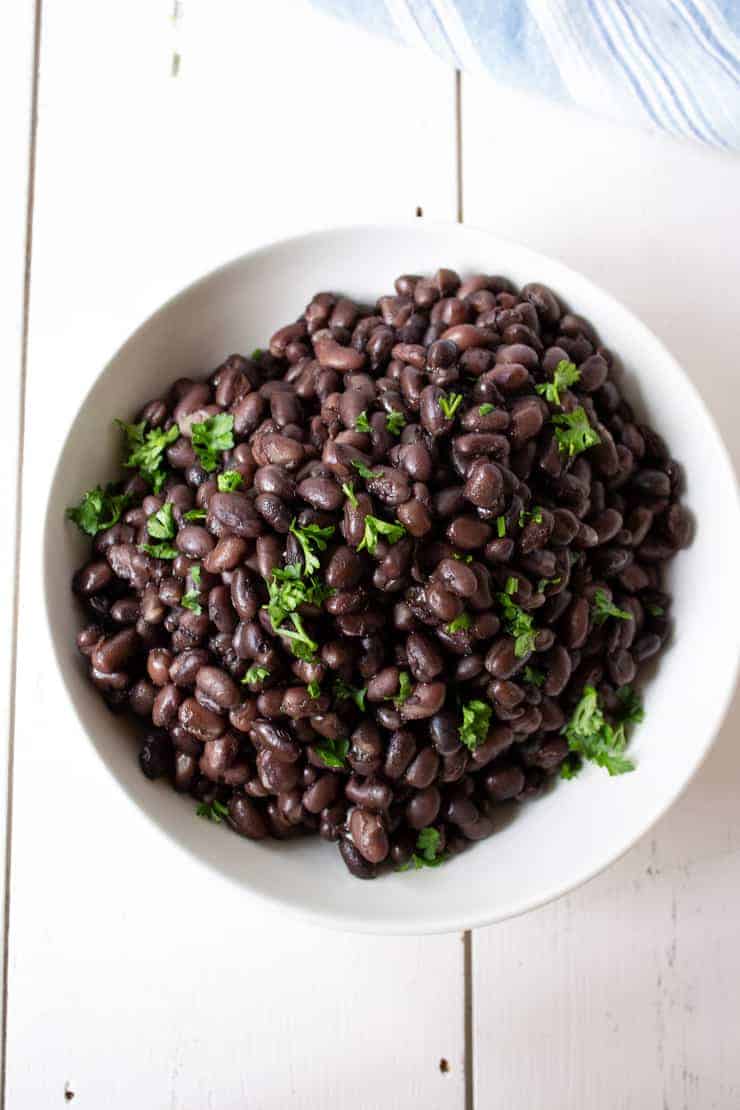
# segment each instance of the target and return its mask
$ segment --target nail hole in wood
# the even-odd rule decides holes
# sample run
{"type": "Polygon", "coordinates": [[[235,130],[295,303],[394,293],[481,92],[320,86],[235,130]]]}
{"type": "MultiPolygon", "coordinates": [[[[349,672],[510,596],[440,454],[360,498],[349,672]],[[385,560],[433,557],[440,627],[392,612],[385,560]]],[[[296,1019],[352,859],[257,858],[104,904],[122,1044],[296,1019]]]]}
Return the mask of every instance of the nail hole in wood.
{"type": "Polygon", "coordinates": [[[64,1091],[64,1099],[68,1102],[74,1099],[75,1095],[74,1091],[71,1090],[68,1083],[66,1083],[64,1091]]]}
{"type": "Polygon", "coordinates": [[[445,1074],[450,1071],[450,1067],[449,1062],[445,1058],[441,1058],[439,1062],[439,1069],[441,1073],[445,1074]]]}
{"type": "Polygon", "coordinates": [[[423,211],[421,206],[417,206],[416,209],[416,217],[419,218],[423,217],[423,211]]]}

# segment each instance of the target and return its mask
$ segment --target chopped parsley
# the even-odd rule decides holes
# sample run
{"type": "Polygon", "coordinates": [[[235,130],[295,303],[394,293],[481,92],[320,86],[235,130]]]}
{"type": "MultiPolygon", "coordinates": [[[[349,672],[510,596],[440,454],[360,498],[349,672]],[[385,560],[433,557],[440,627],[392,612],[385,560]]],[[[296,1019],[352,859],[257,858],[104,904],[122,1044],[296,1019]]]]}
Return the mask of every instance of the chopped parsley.
{"type": "Polygon", "coordinates": [[[524,527],[528,520],[534,523],[542,523],[542,507],[536,506],[530,511],[522,509],[519,515],[519,526],[524,527]]]}
{"type": "Polygon", "coordinates": [[[551,578],[542,578],[538,580],[537,587],[537,592],[541,594],[548,585],[558,585],[561,581],[561,577],[555,577],[551,578]]]}
{"type": "Polygon", "coordinates": [[[446,631],[451,634],[470,628],[472,622],[470,617],[467,613],[463,611],[446,626],[446,631]]]}
{"type": "Polygon", "coordinates": [[[307,686],[307,692],[312,699],[315,699],[321,696],[321,691],[319,683],[315,678],[307,686]]]}
{"type": "Polygon", "coordinates": [[[262,356],[264,352],[261,348],[257,347],[253,351],[250,357],[253,361],[258,361],[262,356]]]}
{"type": "Polygon", "coordinates": [[[355,688],[347,684],[341,677],[337,677],[334,684],[333,689],[334,695],[337,701],[353,700],[361,712],[365,712],[365,699],[367,691],[367,687],[355,688]]]}
{"type": "Polygon", "coordinates": [[[484,416],[489,414],[495,410],[495,406],[491,403],[485,402],[479,406],[479,411],[480,415],[484,416]]]}
{"type": "Polygon", "coordinates": [[[560,406],[561,404],[559,391],[568,388],[576,383],[580,378],[580,372],[572,362],[562,359],[556,366],[552,382],[546,382],[536,385],[536,392],[540,395],[544,395],[547,402],[560,406]]]}
{"type": "Polygon", "coordinates": [[[492,713],[492,709],[490,705],[480,699],[473,699],[462,706],[462,723],[459,728],[459,738],[472,752],[485,741],[489,730],[492,713]]]}
{"type": "Polygon", "coordinates": [[[351,464],[358,472],[360,476],[366,480],[370,480],[378,478],[382,476],[382,472],[374,472],[368,468],[362,460],[355,458],[351,459],[351,464]]]}
{"type": "Polygon", "coordinates": [[[362,411],[357,417],[355,421],[355,430],[365,433],[371,433],[372,429],[369,423],[366,411],[362,411]]]}
{"type": "Polygon", "coordinates": [[[638,695],[629,684],[618,689],[617,694],[617,698],[620,704],[619,716],[620,722],[624,724],[633,723],[641,723],[644,719],[644,710],[638,695]]]}
{"type": "Polygon", "coordinates": [[[508,591],[509,584],[516,579],[508,579],[507,584],[507,592],[498,594],[497,596],[502,613],[504,626],[507,632],[514,640],[514,653],[517,658],[521,658],[534,650],[537,631],[534,626],[533,618],[520,607],[513,602],[508,591]]]}
{"type": "Polygon", "coordinates": [[[217,476],[217,486],[219,492],[233,492],[239,490],[243,485],[244,480],[243,476],[239,471],[231,470],[227,470],[217,476]]]}
{"type": "Polygon", "coordinates": [[[266,666],[256,664],[252,664],[248,669],[241,681],[245,685],[262,682],[269,677],[270,671],[266,666]]]}
{"type": "Polygon", "coordinates": [[[187,521],[194,521],[205,520],[207,515],[206,509],[202,508],[197,508],[190,510],[183,514],[183,518],[187,521]]]}
{"type": "Polygon", "coordinates": [[[455,551],[452,555],[452,558],[457,561],[461,561],[467,564],[472,564],[473,560],[472,554],[466,554],[464,555],[455,551]]]}
{"type": "Polygon", "coordinates": [[[399,682],[397,694],[391,696],[389,700],[393,700],[397,709],[408,699],[412,691],[411,675],[405,669],[399,672],[399,682]]]}
{"type": "Polygon", "coordinates": [[[294,613],[302,603],[320,605],[330,593],[329,589],[314,577],[303,579],[299,564],[290,564],[284,568],[275,568],[268,583],[268,603],[266,607],[273,627],[277,632],[285,617],[294,613]]]}
{"type": "Polygon", "coordinates": [[[342,490],[353,508],[358,508],[358,501],[354,491],[353,481],[342,483],[342,490]]]}
{"type": "Polygon", "coordinates": [[[543,685],[545,681],[545,674],[538,668],[527,665],[523,671],[523,680],[527,683],[536,687],[539,687],[543,685]]]}
{"type": "Polygon", "coordinates": [[[518,577],[509,577],[507,578],[505,586],[505,592],[507,595],[511,595],[515,594],[518,588],[518,577]]]}
{"type": "Polygon", "coordinates": [[[192,566],[189,572],[191,578],[194,584],[194,588],[185,593],[181,599],[180,604],[198,615],[202,615],[202,607],[200,603],[201,567],[197,564],[192,566]]]}
{"type": "Polygon", "coordinates": [[[166,431],[155,427],[145,434],[146,421],[131,425],[119,420],[114,421],[123,431],[126,441],[127,455],[123,460],[124,467],[139,470],[140,474],[152,487],[155,493],[160,493],[168,474],[163,467],[163,456],[165,449],[180,437],[179,425],[174,424],[166,431]]]}
{"type": "Polygon", "coordinates": [[[283,626],[276,629],[278,635],[285,637],[291,641],[291,649],[296,658],[309,662],[313,661],[315,654],[318,649],[318,644],[309,637],[302,623],[302,619],[298,613],[294,612],[290,614],[290,619],[294,626],[293,631],[283,626]]]}
{"type": "Polygon", "coordinates": [[[397,522],[388,522],[369,514],[365,518],[365,529],[362,541],[358,546],[357,551],[367,549],[370,554],[374,555],[381,535],[385,536],[392,545],[399,541],[406,533],[404,526],[397,522]]]}
{"type": "Polygon", "coordinates": [[[593,619],[595,625],[602,625],[609,617],[613,617],[623,620],[632,620],[633,616],[630,612],[616,607],[609,599],[605,591],[598,587],[595,592],[592,605],[593,619]]]}
{"type": "Polygon", "coordinates": [[[429,826],[420,830],[417,838],[414,852],[408,862],[398,867],[397,871],[406,871],[412,868],[416,870],[426,867],[437,867],[445,861],[445,855],[440,852],[440,843],[441,837],[439,831],[433,827],[429,826]]]}
{"type": "Polygon", "coordinates": [[[438,404],[446,419],[453,420],[463,401],[463,395],[452,392],[448,397],[439,397],[438,404]]]}
{"type": "Polygon", "coordinates": [[[211,472],[217,468],[220,454],[234,447],[233,427],[234,423],[233,414],[221,413],[206,419],[202,422],[193,424],[191,431],[193,447],[198,457],[201,466],[206,472],[211,472]]]}
{"type": "Polygon", "coordinates": [[[559,414],[552,417],[552,421],[556,426],[555,436],[560,449],[571,458],[591,447],[601,443],[599,435],[590,425],[584,408],[578,405],[572,412],[559,414]]]}
{"type": "Polygon", "coordinates": [[[561,770],[561,777],[573,778],[584,758],[607,770],[610,776],[627,773],[634,770],[634,763],[623,755],[627,742],[625,724],[642,720],[642,707],[632,691],[623,697],[624,709],[617,724],[613,725],[607,721],[598,703],[597,690],[591,685],[584,687],[582,696],[569,722],[561,729],[568,741],[571,754],[561,770]]]}
{"type": "Polygon", "coordinates": [[[176,526],[173,515],[173,506],[172,502],[165,502],[165,504],[156,512],[147,518],[147,530],[150,536],[156,539],[164,540],[174,538],[176,531],[176,526]]]}
{"type": "Polygon", "coordinates": [[[310,575],[320,568],[320,561],[314,550],[314,546],[320,552],[326,551],[327,542],[335,532],[335,525],[330,525],[323,528],[313,522],[301,527],[297,526],[295,518],[290,523],[290,531],[297,539],[302,549],[304,561],[304,573],[310,575]]]}
{"type": "Polygon", "coordinates": [[[665,611],[661,606],[653,604],[646,604],[645,607],[650,615],[654,617],[659,617],[664,615],[665,611]]]}
{"type": "Polygon", "coordinates": [[[228,807],[217,799],[210,803],[203,802],[198,805],[196,809],[196,815],[207,819],[215,823],[222,823],[223,818],[227,818],[229,814],[228,807]]]}
{"type": "Polygon", "coordinates": [[[388,432],[395,436],[399,436],[402,430],[406,425],[406,418],[402,412],[394,410],[388,413],[385,418],[386,428],[388,432]]]}
{"type": "Polygon", "coordinates": [[[320,745],[316,745],[314,749],[316,754],[325,766],[340,769],[344,769],[346,765],[346,758],[350,747],[350,743],[348,739],[327,739],[320,745]]]}
{"type": "Polygon", "coordinates": [[[500,514],[496,520],[497,534],[499,538],[504,538],[506,535],[506,520],[504,516],[500,514]]]}
{"type": "Polygon", "coordinates": [[[170,544],[165,542],[154,544],[143,544],[139,545],[139,549],[153,557],[168,560],[173,560],[179,555],[179,551],[170,544]]]}
{"type": "Polygon", "coordinates": [[[108,529],[118,522],[130,502],[130,496],[126,494],[118,494],[114,492],[114,486],[109,484],[105,490],[99,485],[84,494],[79,505],[66,509],[66,516],[76,524],[81,531],[91,536],[108,529]]]}

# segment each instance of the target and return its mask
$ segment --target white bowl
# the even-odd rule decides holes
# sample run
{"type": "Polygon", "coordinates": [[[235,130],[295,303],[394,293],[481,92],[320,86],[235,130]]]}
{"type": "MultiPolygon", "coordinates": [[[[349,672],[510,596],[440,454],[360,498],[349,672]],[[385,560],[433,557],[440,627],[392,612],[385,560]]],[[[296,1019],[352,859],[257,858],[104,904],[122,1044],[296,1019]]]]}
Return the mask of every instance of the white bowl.
{"type": "Polygon", "coordinates": [[[510,917],[554,898],[592,877],[622,854],[666,811],[696,771],[719,727],[733,689],[738,649],[736,605],[740,532],[734,475],[721,439],[698,393],[668,351],[630,312],[583,277],[555,261],[472,228],[418,222],[408,226],[367,226],[317,232],[252,251],[198,281],[161,308],[129,339],[98,378],[82,404],[66,441],[51,489],[45,536],[47,610],[57,658],[82,728],[132,802],[131,821],[145,815],[193,858],[194,866],[218,871],[250,892],[329,927],[377,933],[431,933],[477,926],[510,917]],[[70,575],[85,557],[89,544],[64,518],[63,507],[76,503],[84,489],[119,475],[120,435],[112,426],[114,416],[130,420],[145,401],[160,394],[179,375],[205,376],[228,355],[264,345],[277,327],[295,318],[317,290],[334,289],[366,302],[392,290],[394,277],[403,272],[429,273],[443,265],[464,273],[502,273],[517,282],[544,281],[575,311],[588,317],[624,362],[626,393],[664,437],[687,472],[686,502],[698,522],[694,543],[670,566],[675,635],[645,692],[646,721],[635,730],[631,748],[638,770],[614,780],[594,767],[517,810],[495,835],[439,869],[386,875],[371,883],[351,878],[335,848],[314,837],[287,843],[249,841],[195,817],[195,802],[141,776],[130,725],[110,714],[86,678],[74,644],[81,616],[69,590],[70,575]]]}

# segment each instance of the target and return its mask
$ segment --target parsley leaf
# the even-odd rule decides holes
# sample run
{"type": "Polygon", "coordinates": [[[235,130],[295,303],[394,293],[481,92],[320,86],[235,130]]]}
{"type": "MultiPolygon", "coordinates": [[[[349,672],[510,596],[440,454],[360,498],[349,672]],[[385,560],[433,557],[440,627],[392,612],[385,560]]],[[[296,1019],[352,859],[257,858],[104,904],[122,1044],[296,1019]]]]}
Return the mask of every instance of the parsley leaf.
{"type": "Polygon", "coordinates": [[[259,361],[264,351],[258,347],[252,351],[250,358],[254,361],[259,361]]]}
{"type": "Polygon", "coordinates": [[[594,595],[593,602],[593,619],[595,625],[602,625],[610,617],[615,617],[622,620],[632,620],[633,616],[630,612],[618,608],[610,601],[605,591],[601,588],[597,588],[594,595]]]}
{"type": "Polygon", "coordinates": [[[492,404],[487,402],[479,405],[479,411],[480,415],[484,416],[489,414],[495,410],[495,406],[492,404]]]}
{"type": "Polygon", "coordinates": [[[507,632],[515,640],[514,651],[516,657],[521,658],[534,650],[537,631],[534,626],[533,618],[512,601],[508,589],[511,582],[516,580],[510,578],[507,582],[507,592],[496,594],[502,611],[504,626],[507,632]]]}
{"type": "Polygon", "coordinates": [[[290,613],[290,619],[294,626],[294,631],[283,626],[276,630],[278,635],[287,638],[291,641],[291,649],[296,658],[309,662],[313,661],[315,654],[318,649],[318,644],[309,637],[303,625],[302,619],[297,612],[290,613]]]}
{"type": "Polygon", "coordinates": [[[66,509],[66,516],[76,524],[81,531],[92,536],[111,527],[119,521],[123,512],[128,506],[131,497],[127,494],[115,494],[113,485],[109,484],[104,491],[99,485],[84,494],[79,505],[66,509]]]}
{"type": "Polygon", "coordinates": [[[463,398],[462,394],[458,394],[453,392],[447,397],[439,397],[438,404],[446,419],[454,419],[455,416],[462,403],[463,398]]]}
{"type": "Polygon", "coordinates": [[[415,850],[409,861],[398,868],[399,871],[406,871],[412,868],[418,870],[424,867],[437,867],[445,861],[446,857],[440,850],[440,833],[433,827],[429,826],[420,830],[416,842],[415,850]]]}
{"type": "Polygon", "coordinates": [[[321,696],[321,689],[318,681],[314,679],[307,686],[307,691],[309,695],[313,700],[321,696]]]}
{"type": "Polygon", "coordinates": [[[243,684],[248,685],[254,683],[261,683],[269,676],[270,672],[268,668],[264,666],[256,664],[252,664],[248,669],[241,681],[243,684]]]}
{"type": "Polygon", "coordinates": [[[572,412],[559,414],[552,417],[552,421],[556,426],[556,439],[560,449],[572,457],[601,442],[599,435],[590,425],[583,407],[578,406],[572,412]]]}
{"type": "Polygon", "coordinates": [[[342,490],[352,506],[357,509],[358,505],[358,501],[354,491],[353,481],[342,483],[342,490]]]}
{"type": "Polygon", "coordinates": [[[140,473],[151,485],[155,493],[160,492],[167,476],[162,464],[164,450],[179,438],[180,432],[177,424],[173,424],[167,432],[157,428],[151,429],[148,433],[144,434],[145,420],[133,426],[116,419],[115,423],[124,431],[128,456],[122,461],[125,468],[138,469],[140,473]]]}
{"type": "Polygon", "coordinates": [[[568,388],[580,379],[580,372],[572,362],[562,359],[555,368],[552,381],[536,385],[536,392],[540,395],[544,395],[549,403],[561,406],[559,391],[568,388]]]}
{"type": "Polygon", "coordinates": [[[665,611],[661,606],[653,604],[646,604],[645,607],[650,615],[655,617],[659,617],[664,615],[665,611]]]}
{"type": "Polygon", "coordinates": [[[463,611],[446,626],[446,631],[451,634],[453,634],[459,631],[468,629],[471,625],[471,619],[469,615],[463,611]]]}
{"type": "Polygon", "coordinates": [[[560,577],[554,577],[552,578],[542,578],[538,580],[537,588],[537,592],[541,594],[548,585],[556,585],[560,583],[561,579],[560,577]]]}
{"type": "Polygon", "coordinates": [[[239,490],[243,485],[244,480],[243,476],[239,471],[231,470],[227,470],[217,476],[217,486],[219,492],[231,492],[239,490]]]}
{"type": "Polygon", "coordinates": [[[462,723],[459,728],[459,738],[472,752],[485,741],[489,730],[492,713],[492,709],[490,705],[478,699],[473,699],[462,706],[462,723]]]}
{"type": "Polygon", "coordinates": [[[357,417],[355,421],[355,430],[365,433],[371,433],[372,429],[369,423],[366,411],[362,411],[357,417]]]}
{"type": "Polygon", "coordinates": [[[639,697],[629,684],[620,688],[617,692],[617,698],[620,703],[619,717],[620,723],[641,723],[644,719],[645,713],[639,697]]]}
{"type": "Polygon", "coordinates": [[[215,823],[222,823],[223,818],[228,817],[229,811],[226,805],[217,800],[210,803],[202,802],[197,806],[196,811],[197,816],[206,818],[215,823]]]}
{"type": "Polygon", "coordinates": [[[174,538],[176,531],[176,527],[173,515],[173,506],[172,502],[165,502],[161,509],[148,517],[147,522],[147,531],[153,538],[162,540],[174,538]]]}
{"type": "Polygon", "coordinates": [[[518,586],[518,578],[511,576],[507,578],[505,586],[505,593],[508,595],[512,595],[517,592],[518,586]]]}
{"type": "Polygon", "coordinates": [[[203,508],[195,508],[183,514],[183,518],[188,521],[194,521],[205,520],[208,512],[203,508]]]}
{"type": "Polygon", "coordinates": [[[381,477],[381,472],[374,472],[369,469],[362,460],[354,458],[350,460],[352,465],[358,472],[360,476],[366,480],[370,480],[381,477]]]}
{"type": "Polygon", "coordinates": [[[497,534],[499,538],[504,538],[506,535],[506,520],[504,516],[500,514],[496,520],[497,534]]]}
{"type": "MultiPolygon", "coordinates": [[[[593,686],[586,686],[569,722],[564,726],[562,732],[566,736],[571,753],[589,760],[606,769],[610,775],[624,774],[634,770],[634,764],[622,754],[627,743],[624,723],[620,723],[616,728],[607,722],[599,705],[597,692],[593,686]]],[[[571,778],[575,768],[571,767],[571,771],[563,775],[571,778]]]]}
{"type": "Polygon", "coordinates": [[[183,595],[180,604],[198,615],[202,615],[202,607],[200,603],[201,567],[197,564],[192,566],[189,573],[195,587],[183,595]]]}
{"type": "Polygon", "coordinates": [[[473,563],[473,558],[472,554],[468,554],[464,555],[458,552],[453,552],[452,557],[454,560],[464,562],[469,565],[473,563]]]}
{"type": "Polygon", "coordinates": [[[341,769],[344,769],[346,765],[346,758],[350,747],[350,743],[348,739],[327,739],[320,745],[316,745],[314,749],[317,755],[325,766],[341,769]]]}
{"type": "Polygon", "coordinates": [[[155,544],[143,544],[139,545],[139,549],[156,558],[171,560],[176,558],[179,554],[178,550],[170,544],[166,542],[155,544]]]}
{"type": "Polygon", "coordinates": [[[386,428],[393,436],[399,436],[402,430],[406,425],[406,418],[402,412],[396,410],[387,413],[385,418],[386,428]]]}
{"type": "Polygon", "coordinates": [[[371,555],[375,554],[380,535],[384,535],[392,545],[399,541],[406,533],[405,527],[397,522],[388,522],[369,514],[365,518],[365,530],[363,538],[356,550],[360,551],[366,548],[371,555]]]}
{"type": "Polygon", "coordinates": [[[405,669],[399,672],[399,685],[397,693],[388,699],[393,701],[397,709],[410,697],[412,690],[411,676],[405,669]]]}
{"type": "Polygon", "coordinates": [[[220,453],[234,447],[233,429],[234,419],[232,414],[221,413],[206,419],[202,422],[193,424],[191,429],[192,445],[198,457],[200,464],[205,471],[211,472],[217,468],[220,453]]]}
{"type": "Polygon", "coordinates": [[[524,527],[528,520],[535,523],[542,523],[542,509],[538,506],[536,506],[530,511],[522,509],[519,515],[519,526],[524,527]]]}
{"type": "Polygon", "coordinates": [[[290,564],[284,568],[275,568],[268,584],[268,605],[266,606],[273,628],[277,631],[285,618],[305,602],[319,606],[331,592],[324,585],[314,578],[303,580],[299,564],[290,564]]]}
{"type": "Polygon", "coordinates": [[[333,689],[334,695],[337,701],[349,700],[353,700],[361,712],[365,712],[365,699],[367,691],[367,687],[357,688],[352,687],[345,682],[340,676],[335,681],[333,689]]]}
{"type": "Polygon", "coordinates": [[[539,687],[543,685],[545,681],[545,675],[540,669],[527,665],[523,671],[523,681],[534,686],[539,687]]]}
{"type": "Polygon", "coordinates": [[[321,553],[327,549],[327,541],[334,533],[336,525],[330,525],[323,528],[313,522],[302,527],[297,526],[295,518],[290,523],[290,531],[297,539],[302,549],[304,561],[304,573],[309,575],[320,568],[320,561],[313,549],[314,545],[321,553]]]}

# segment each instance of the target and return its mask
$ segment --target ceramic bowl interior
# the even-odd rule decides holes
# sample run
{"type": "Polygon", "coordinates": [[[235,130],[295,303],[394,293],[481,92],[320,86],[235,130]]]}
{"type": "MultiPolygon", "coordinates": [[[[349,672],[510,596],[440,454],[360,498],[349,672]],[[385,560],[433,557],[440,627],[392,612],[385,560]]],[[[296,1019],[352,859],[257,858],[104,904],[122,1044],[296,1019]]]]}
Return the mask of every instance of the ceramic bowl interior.
{"type": "Polygon", "coordinates": [[[669,352],[629,311],[581,276],[553,260],[471,228],[418,223],[407,226],[366,226],[313,233],[251,252],[198,281],[161,308],[126,342],[92,385],[67,436],[51,489],[45,536],[45,590],[51,636],[61,671],[80,722],[79,735],[67,737],[70,744],[91,742],[131,801],[131,822],[146,818],[192,856],[193,866],[222,874],[245,890],[328,926],[368,932],[419,933],[449,930],[495,922],[554,898],[597,873],[632,845],[679,795],[705,754],[719,726],[734,684],[738,642],[733,606],[740,546],[735,482],[725,449],[700,397],[669,352]],[[646,719],[633,736],[637,772],[611,780],[603,771],[588,767],[576,781],[561,782],[538,801],[503,812],[498,833],[440,869],[391,874],[369,884],[351,878],[334,847],[314,837],[292,842],[251,842],[195,817],[195,802],[141,776],[132,727],[110,713],[87,681],[74,644],[81,616],[68,588],[71,573],[85,557],[87,542],[64,518],[64,506],[76,503],[84,489],[119,476],[120,439],[112,418],[132,419],[144,402],[163,393],[175,377],[206,375],[229,354],[264,346],[275,328],[295,318],[317,290],[334,289],[367,303],[390,290],[398,273],[431,273],[441,265],[463,273],[502,273],[517,283],[535,280],[548,284],[570,308],[588,317],[623,362],[625,394],[664,436],[687,474],[686,500],[698,523],[694,542],[671,566],[669,585],[674,594],[675,634],[645,692],[646,719]]]}

